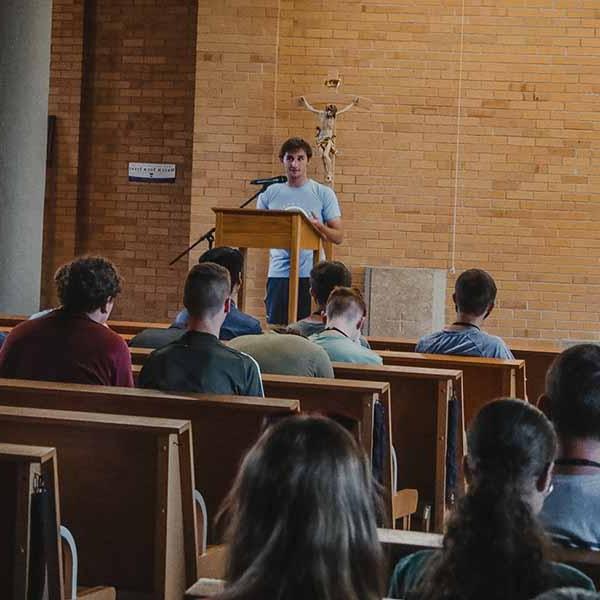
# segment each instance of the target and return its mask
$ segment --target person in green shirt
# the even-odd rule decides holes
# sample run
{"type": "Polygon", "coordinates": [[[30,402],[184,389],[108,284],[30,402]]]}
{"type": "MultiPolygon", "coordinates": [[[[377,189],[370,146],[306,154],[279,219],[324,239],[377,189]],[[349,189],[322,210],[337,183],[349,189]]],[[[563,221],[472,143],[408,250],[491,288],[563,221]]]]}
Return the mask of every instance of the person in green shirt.
{"type": "Polygon", "coordinates": [[[538,409],[521,400],[503,399],[489,403],[478,413],[468,433],[468,454],[463,465],[468,488],[448,523],[441,551],[422,551],[404,558],[396,565],[387,595],[393,598],[428,600],[456,599],[465,600],[527,600],[551,588],[572,587],[594,590],[594,584],[586,575],[567,565],[550,562],[544,559],[546,539],[536,516],[541,510],[545,497],[552,492],[551,479],[557,448],[557,438],[551,423],[538,409]]]}

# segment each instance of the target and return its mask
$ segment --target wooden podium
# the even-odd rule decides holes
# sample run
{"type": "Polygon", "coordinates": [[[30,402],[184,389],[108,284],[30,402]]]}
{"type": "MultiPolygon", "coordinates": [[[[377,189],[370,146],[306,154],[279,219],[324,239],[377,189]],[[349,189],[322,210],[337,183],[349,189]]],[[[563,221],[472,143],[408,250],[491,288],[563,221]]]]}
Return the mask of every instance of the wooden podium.
{"type": "Polygon", "coordinates": [[[299,211],[240,209],[212,208],[216,215],[215,245],[238,247],[244,256],[244,275],[239,295],[239,306],[242,311],[245,307],[246,297],[245,273],[248,248],[281,248],[290,250],[290,264],[288,318],[289,323],[297,321],[300,255],[300,249],[308,249],[313,251],[313,263],[318,262],[321,248],[325,250],[325,255],[328,260],[332,259],[333,243],[322,239],[319,231],[314,227],[305,214],[299,211]]]}

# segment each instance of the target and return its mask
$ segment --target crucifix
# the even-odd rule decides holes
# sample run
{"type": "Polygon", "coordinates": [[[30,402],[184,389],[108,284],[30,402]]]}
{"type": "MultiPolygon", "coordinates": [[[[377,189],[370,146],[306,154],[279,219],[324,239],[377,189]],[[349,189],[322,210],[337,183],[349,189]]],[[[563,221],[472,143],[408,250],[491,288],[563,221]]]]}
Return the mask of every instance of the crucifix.
{"type": "MultiPolygon", "coordinates": [[[[322,161],[325,174],[326,183],[333,184],[335,165],[335,156],[337,152],[335,137],[336,120],[338,116],[356,106],[364,101],[358,96],[354,96],[351,102],[341,108],[329,100],[325,104],[324,109],[319,109],[310,104],[305,96],[299,97],[299,104],[319,117],[319,123],[316,128],[315,137],[316,148],[318,151],[322,161]]],[[[341,84],[341,78],[338,74],[325,80],[324,85],[329,88],[334,88],[336,92],[341,84]]]]}

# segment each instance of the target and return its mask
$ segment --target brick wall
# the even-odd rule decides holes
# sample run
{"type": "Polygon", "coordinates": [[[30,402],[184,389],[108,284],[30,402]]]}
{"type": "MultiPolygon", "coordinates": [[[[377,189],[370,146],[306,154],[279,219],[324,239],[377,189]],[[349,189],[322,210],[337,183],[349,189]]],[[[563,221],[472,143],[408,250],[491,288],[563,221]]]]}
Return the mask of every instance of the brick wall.
{"type": "MultiPolygon", "coordinates": [[[[192,239],[212,224],[210,205],[236,206],[251,191],[246,182],[254,176],[279,173],[274,154],[280,141],[291,134],[312,138],[316,121],[293,102],[297,96],[323,97],[323,81],[331,69],[340,69],[343,80],[339,105],[356,94],[369,99],[364,109],[353,109],[338,118],[336,191],[343,207],[347,236],[337,255],[351,266],[359,282],[365,265],[395,265],[446,268],[452,267],[452,218],[455,195],[455,165],[458,134],[459,175],[455,265],[457,272],[475,265],[489,270],[498,281],[498,308],[488,322],[491,331],[510,338],[571,339],[600,339],[595,310],[600,300],[598,204],[592,190],[600,181],[600,130],[596,123],[600,90],[600,9],[594,0],[465,1],[461,127],[456,123],[460,62],[461,2],[457,0],[327,1],[276,0],[220,2],[200,0],[198,31],[192,220],[192,239]]],[[[251,310],[260,315],[265,260],[254,254],[251,258],[251,310]]],[[[322,180],[320,165],[314,160],[313,173],[322,180]]]]}
{"type": "Polygon", "coordinates": [[[187,269],[186,261],[180,261],[173,269],[167,266],[168,261],[186,247],[189,237],[197,5],[194,0],[149,0],[142,2],[117,0],[55,1],[53,31],[51,95],[58,118],[57,144],[66,151],[58,154],[54,175],[58,188],[50,187],[57,208],[49,209],[49,217],[59,223],[52,250],[48,247],[44,259],[49,268],[75,254],[100,253],[115,261],[126,279],[125,290],[115,308],[114,317],[163,321],[174,315],[180,304],[182,285],[187,269]],[[127,181],[127,162],[164,162],[177,164],[176,184],[134,184],[127,181]],[[72,101],[61,103],[66,88],[72,101]]]}

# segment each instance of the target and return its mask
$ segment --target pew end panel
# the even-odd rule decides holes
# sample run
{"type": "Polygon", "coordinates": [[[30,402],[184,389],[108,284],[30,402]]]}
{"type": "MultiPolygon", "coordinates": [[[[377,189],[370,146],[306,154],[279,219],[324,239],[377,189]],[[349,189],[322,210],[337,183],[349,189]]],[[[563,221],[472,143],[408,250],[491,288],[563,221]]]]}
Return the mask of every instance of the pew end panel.
{"type": "Polygon", "coordinates": [[[334,363],[335,376],[353,379],[377,379],[389,383],[391,392],[392,439],[396,451],[398,476],[397,489],[414,488],[418,490],[421,504],[433,506],[433,526],[436,531],[441,531],[446,511],[446,505],[452,502],[446,488],[448,465],[455,468],[456,493],[460,495],[463,490],[460,468],[464,451],[464,426],[462,396],[462,375],[460,371],[444,369],[433,369],[416,367],[351,365],[346,363],[334,363]],[[455,448],[450,457],[448,448],[455,448]]]}
{"type": "Polygon", "coordinates": [[[55,446],[61,463],[59,483],[63,523],[72,531],[79,549],[79,581],[88,588],[107,584],[113,585],[120,590],[134,592],[142,597],[172,599],[180,598],[184,591],[197,577],[197,546],[185,548],[184,522],[194,522],[193,497],[185,498],[182,491],[191,488],[193,482],[184,487],[180,482],[179,447],[181,441],[190,436],[190,427],[187,421],[9,407],[0,407],[0,438],[12,442],[55,446]]]}
{"type": "Polygon", "coordinates": [[[33,541],[42,535],[47,547],[43,557],[47,565],[45,589],[49,600],[64,600],[63,568],[60,547],[60,509],[58,500],[56,451],[53,447],[35,446],[5,443],[0,443],[0,531],[0,563],[3,567],[0,571],[0,597],[10,599],[20,599],[28,597],[34,584],[31,579],[33,567],[32,559],[33,541]],[[39,523],[32,515],[32,494],[42,481],[46,491],[47,505],[47,513],[43,523],[39,523]]]}

